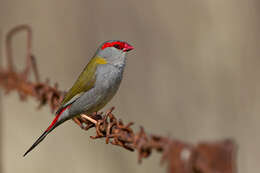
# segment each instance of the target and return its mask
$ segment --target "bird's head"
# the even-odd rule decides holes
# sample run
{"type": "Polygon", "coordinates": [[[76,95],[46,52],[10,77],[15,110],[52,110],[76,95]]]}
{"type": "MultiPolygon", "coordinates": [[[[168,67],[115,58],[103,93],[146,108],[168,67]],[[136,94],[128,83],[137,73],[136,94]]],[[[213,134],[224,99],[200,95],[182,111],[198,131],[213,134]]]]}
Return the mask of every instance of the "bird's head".
{"type": "Polygon", "coordinates": [[[127,43],[127,42],[119,40],[111,40],[104,42],[98,49],[95,55],[104,58],[107,62],[108,63],[119,67],[124,66],[125,62],[126,53],[134,49],[134,47],[127,43]]]}

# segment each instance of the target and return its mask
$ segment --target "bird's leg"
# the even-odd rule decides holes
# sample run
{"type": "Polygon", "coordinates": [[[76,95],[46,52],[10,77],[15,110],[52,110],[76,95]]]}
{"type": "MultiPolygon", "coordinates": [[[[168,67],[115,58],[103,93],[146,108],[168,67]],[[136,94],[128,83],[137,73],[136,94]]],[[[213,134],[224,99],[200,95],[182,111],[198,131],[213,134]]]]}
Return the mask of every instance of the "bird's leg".
{"type": "Polygon", "coordinates": [[[79,128],[84,128],[83,122],[81,121],[79,117],[75,117],[71,119],[78,125],[79,126],[81,127],[79,128]]]}
{"type": "Polygon", "coordinates": [[[98,121],[102,119],[101,113],[94,112],[94,113],[90,115],[84,114],[79,115],[81,116],[77,116],[71,119],[75,122],[75,123],[83,129],[85,130],[89,130],[88,129],[93,127],[97,125],[98,121]]]}
{"type": "Polygon", "coordinates": [[[87,115],[83,114],[81,114],[81,116],[82,118],[87,120],[91,122],[96,125],[97,124],[97,120],[94,119],[87,115]]]}

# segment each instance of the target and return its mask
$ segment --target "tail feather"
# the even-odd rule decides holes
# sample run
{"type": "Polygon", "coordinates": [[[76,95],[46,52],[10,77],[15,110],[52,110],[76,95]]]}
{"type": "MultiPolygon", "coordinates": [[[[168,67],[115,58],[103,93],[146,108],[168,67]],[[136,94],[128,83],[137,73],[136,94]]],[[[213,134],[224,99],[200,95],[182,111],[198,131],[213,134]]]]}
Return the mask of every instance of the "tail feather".
{"type": "Polygon", "coordinates": [[[25,153],[23,156],[24,157],[32,150],[47,136],[49,132],[50,131],[45,131],[36,141],[25,153]]]}
{"type": "Polygon", "coordinates": [[[48,134],[58,126],[62,123],[58,122],[55,122],[57,123],[53,124],[51,128],[50,127],[45,130],[45,131],[35,142],[25,153],[23,156],[24,157],[31,151],[41,142],[43,141],[48,134]]]}
{"type": "Polygon", "coordinates": [[[66,107],[58,113],[50,125],[45,131],[36,141],[25,153],[23,156],[24,157],[31,151],[41,142],[42,142],[47,135],[58,126],[65,121],[67,120],[65,119],[63,119],[59,120],[59,118],[67,108],[71,107],[69,106],[66,107]]]}

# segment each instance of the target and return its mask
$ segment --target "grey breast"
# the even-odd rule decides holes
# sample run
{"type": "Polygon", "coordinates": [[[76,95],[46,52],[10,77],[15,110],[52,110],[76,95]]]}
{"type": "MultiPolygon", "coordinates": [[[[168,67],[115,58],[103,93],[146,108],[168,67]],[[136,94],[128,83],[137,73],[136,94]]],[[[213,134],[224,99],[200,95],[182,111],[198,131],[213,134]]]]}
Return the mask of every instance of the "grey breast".
{"type": "Polygon", "coordinates": [[[99,110],[105,106],[112,98],[115,94],[118,89],[122,79],[123,72],[123,68],[118,68],[110,64],[102,64],[97,67],[96,76],[96,81],[94,86],[92,89],[85,93],[79,98],[71,105],[70,112],[71,116],[74,116],[83,113],[87,113],[89,114],[99,110]]]}

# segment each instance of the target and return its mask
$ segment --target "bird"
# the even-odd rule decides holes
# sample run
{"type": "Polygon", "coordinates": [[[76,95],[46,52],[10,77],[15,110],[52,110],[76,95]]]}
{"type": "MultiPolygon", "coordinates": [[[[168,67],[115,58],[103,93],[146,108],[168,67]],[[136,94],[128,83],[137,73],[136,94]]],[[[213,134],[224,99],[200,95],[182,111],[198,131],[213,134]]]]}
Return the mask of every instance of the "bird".
{"type": "Polygon", "coordinates": [[[47,135],[57,127],[66,121],[73,118],[78,117],[82,114],[86,114],[89,115],[102,109],[112,98],[116,93],[120,85],[122,79],[125,66],[126,62],[126,56],[128,52],[135,48],[129,44],[125,41],[119,40],[109,40],[100,45],[94,55],[85,67],[73,85],[65,95],[56,113],[55,112],[55,117],[51,123],[48,127],[29,149],[25,152],[24,157],[31,151],[41,142],[44,140],[47,135]]]}

